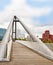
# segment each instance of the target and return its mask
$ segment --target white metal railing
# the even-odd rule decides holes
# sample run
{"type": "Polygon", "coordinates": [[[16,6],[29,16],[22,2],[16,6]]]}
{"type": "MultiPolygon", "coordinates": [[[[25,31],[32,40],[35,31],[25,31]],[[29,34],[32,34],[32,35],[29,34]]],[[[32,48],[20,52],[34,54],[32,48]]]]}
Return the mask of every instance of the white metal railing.
{"type": "MultiPolygon", "coordinates": [[[[21,43],[34,50],[35,48],[35,52],[36,51],[43,56],[51,60],[53,60],[53,51],[50,50],[39,38],[35,36],[33,32],[21,21],[19,21],[20,23],[26,31],[30,36],[34,42],[38,42],[39,43],[35,44],[37,43],[33,44],[34,46],[31,47],[29,44],[27,46],[23,41],[23,44],[21,40],[21,43]],[[38,44],[37,48],[36,46],[36,45],[38,44]],[[38,51],[37,49],[38,47],[38,51]],[[33,49],[33,47],[34,47],[34,48],[33,49]]],[[[17,19],[19,20],[18,17],[17,19]]]]}
{"type": "Polygon", "coordinates": [[[9,61],[10,59],[10,55],[12,43],[12,37],[11,39],[12,29],[12,25],[13,21],[11,21],[9,25],[5,34],[1,43],[0,44],[0,61],[9,61]]]}
{"type": "MultiPolygon", "coordinates": [[[[37,41],[38,43],[36,44],[36,43],[33,44],[33,46],[30,46],[31,45],[31,43],[27,45],[27,44],[24,44],[24,42],[23,43],[21,42],[22,44],[26,45],[28,47],[38,52],[39,54],[43,55],[44,57],[47,57],[49,59],[53,60],[53,52],[39,39],[33,33],[23,22],[19,21],[21,25],[24,27],[25,30],[28,32],[28,34],[30,35],[35,43],[37,41]],[[36,45],[38,44],[39,46],[38,47],[35,46],[36,45]],[[33,47],[34,46],[34,47],[33,47]]],[[[11,38],[11,35],[12,35],[12,24],[13,24],[13,21],[11,21],[5,34],[4,37],[0,45],[0,61],[9,61],[10,59],[11,46],[12,46],[12,38],[11,38]]]]}

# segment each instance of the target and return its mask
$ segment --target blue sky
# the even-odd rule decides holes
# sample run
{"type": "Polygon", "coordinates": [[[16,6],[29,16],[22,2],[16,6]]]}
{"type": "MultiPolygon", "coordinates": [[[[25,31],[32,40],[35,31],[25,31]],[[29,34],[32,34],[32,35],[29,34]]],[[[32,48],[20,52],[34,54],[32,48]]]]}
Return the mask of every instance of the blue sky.
{"type": "Polygon", "coordinates": [[[52,0],[45,0],[44,2],[43,0],[40,1],[40,0],[37,1],[37,0],[27,0],[28,5],[30,5],[31,7],[40,7],[40,8],[45,6],[49,6],[50,7],[50,6],[53,7],[52,5],[53,5],[53,1],[52,0]],[[43,2],[42,2],[43,1],[43,2]]]}
{"type": "MultiPolygon", "coordinates": [[[[32,8],[41,8],[48,7],[53,8],[53,1],[51,0],[52,1],[48,0],[44,0],[46,1],[42,0],[43,1],[38,0],[26,0],[27,5],[32,8]]],[[[39,23],[42,25],[49,24],[53,24],[52,20],[53,22],[53,11],[52,11],[47,15],[43,15],[39,17],[36,17],[35,15],[31,17],[33,22],[33,23],[37,21],[35,20],[39,20],[39,23]]],[[[6,6],[10,5],[11,1],[12,0],[0,0],[0,11],[4,11],[6,6]]],[[[38,25],[39,25],[39,24],[38,23],[38,25]]]]}
{"type": "MultiPolygon", "coordinates": [[[[43,33],[43,30],[45,30],[45,29],[50,29],[51,30],[53,29],[53,27],[50,27],[52,23],[53,24],[53,1],[52,0],[0,0],[0,27],[5,27],[5,28],[8,27],[8,25],[9,23],[8,22],[9,22],[9,20],[12,15],[12,14],[16,14],[17,16],[20,17],[21,20],[22,20],[24,23],[26,23],[27,26],[32,28],[32,29],[34,29],[34,30],[36,33],[40,34],[40,32],[42,32],[41,34],[43,33]],[[45,27],[41,27],[41,25],[47,25],[47,27],[46,26],[45,27]],[[36,27],[36,24],[38,26],[40,25],[40,27],[36,27]],[[40,31],[37,30],[41,29],[40,31]],[[48,25],[50,25],[49,27],[48,25]],[[11,14],[11,13],[13,13],[11,14]],[[7,19],[7,20],[6,19],[7,19]]],[[[20,27],[22,29],[22,27],[20,27]]],[[[53,31],[52,31],[53,34],[53,31]]]]}
{"type": "MultiPolygon", "coordinates": [[[[37,7],[37,8],[42,8],[42,7],[50,7],[50,8],[53,8],[53,1],[52,0],[46,0],[46,1],[44,1],[42,0],[42,1],[36,1],[36,0],[27,0],[27,4],[31,7],[34,8],[37,7]],[[42,2],[43,1],[43,2],[42,2]]],[[[35,23],[35,20],[39,20],[41,24],[41,25],[53,24],[53,11],[52,10],[50,14],[47,15],[41,16],[40,17],[36,17],[35,16],[31,18],[34,20],[35,23]]]]}
{"type": "Polygon", "coordinates": [[[7,6],[10,2],[10,0],[0,0],[0,11],[4,10],[5,6],[7,6]]]}

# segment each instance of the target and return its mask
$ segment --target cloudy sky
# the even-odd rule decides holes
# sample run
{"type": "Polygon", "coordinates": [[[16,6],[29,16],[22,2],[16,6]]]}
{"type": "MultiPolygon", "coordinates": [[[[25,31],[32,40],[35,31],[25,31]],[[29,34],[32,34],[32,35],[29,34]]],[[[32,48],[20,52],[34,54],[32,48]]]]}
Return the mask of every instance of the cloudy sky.
{"type": "MultiPolygon", "coordinates": [[[[41,38],[42,33],[46,30],[50,30],[53,35],[53,0],[0,0],[0,29],[2,27],[3,28],[7,28],[10,21],[12,21],[13,17],[13,15],[18,15],[16,16],[20,18],[19,19],[25,23],[25,25],[27,25],[30,29],[34,31],[35,34],[40,36],[41,38]]],[[[22,29],[21,25],[20,28],[22,29]]]]}

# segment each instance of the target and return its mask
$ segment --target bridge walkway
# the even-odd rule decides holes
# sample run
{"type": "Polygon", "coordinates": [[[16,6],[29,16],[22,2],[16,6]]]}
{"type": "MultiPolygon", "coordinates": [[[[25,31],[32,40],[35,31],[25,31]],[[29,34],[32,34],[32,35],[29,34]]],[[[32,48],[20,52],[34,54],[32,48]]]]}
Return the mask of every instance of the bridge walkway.
{"type": "Polygon", "coordinates": [[[53,61],[47,60],[49,59],[44,58],[41,56],[37,54],[33,51],[21,44],[14,42],[13,43],[11,57],[11,61],[9,62],[0,62],[0,65],[53,65],[53,61]]]}

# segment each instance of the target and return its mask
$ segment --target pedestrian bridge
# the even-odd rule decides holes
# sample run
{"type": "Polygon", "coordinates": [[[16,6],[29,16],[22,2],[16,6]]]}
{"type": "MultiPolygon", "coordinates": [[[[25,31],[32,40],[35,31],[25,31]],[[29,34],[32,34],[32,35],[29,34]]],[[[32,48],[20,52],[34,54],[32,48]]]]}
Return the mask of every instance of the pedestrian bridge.
{"type": "MultiPolygon", "coordinates": [[[[46,46],[43,42],[33,34],[33,32],[22,22],[15,15],[14,18],[12,20],[9,25],[8,28],[4,36],[4,38],[3,38],[2,42],[0,43],[0,61],[10,61],[11,58],[11,54],[13,55],[14,58],[14,53],[16,56],[21,54],[21,56],[20,57],[18,56],[18,57],[16,57],[17,58],[17,61],[21,62],[19,60],[22,60],[23,58],[26,58],[27,59],[27,56],[24,57],[24,56],[22,57],[23,54],[25,53],[25,51],[27,51],[27,53],[30,53],[31,52],[31,54],[28,55],[28,57],[30,57],[31,60],[34,58],[36,62],[36,59],[39,59],[40,58],[40,59],[46,59],[44,61],[46,60],[47,61],[50,62],[50,60],[53,60],[53,51],[46,46]],[[29,42],[29,41],[20,41],[20,40],[16,40],[16,23],[19,22],[23,27],[26,31],[29,34],[33,41],[32,42],[29,42]],[[24,50],[23,53],[19,53],[22,46],[24,46],[24,49],[23,50],[24,50]],[[13,33],[15,34],[15,42],[13,42],[13,33]],[[28,50],[30,49],[30,51],[25,50],[25,47],[28,48],[28,50]],[[15,32],[13,31],[14,25],[15,25],[15,32]],[[14,52],[12,52],[12,47],[14,52]],[[32,58],[30,56],[32,54],[32,57],[34,57],[32,58]],[[21,45],[21,47],[19,45],[21,45]],[[13,47],[13,46],[15,46],[13,47]],[[14,49],[16,49],[14,50],[14,49]],[[33,56],[33,55],[35,55],[33,56]],[[40,57],[38,58],[38,57],[40,57]],[[20,59],[20,58],[22,58],[20,59]],[[48,60],[48,59],[50,59],[48,60]],[[19,48],[19,49],[18,49],[19,48]],[[12,52],[12,53],[11,53],[12,52]]],[[[50,63],[52,64],[53,62],[50,63]]],[[[21,50],[21,52],[23,51],[21,50]]],[[[30,61],[31,63],[32,61],[30,61]]],[[[12,61],[12,60],[11,60],[12,61]]],[[[26,62],[26,61],[25,61],[26,62]]],[[[33,61],[34,62],[34,61],[33,61]]],[[[28,62],[29,63],[29,62],[28,62]]]]}

